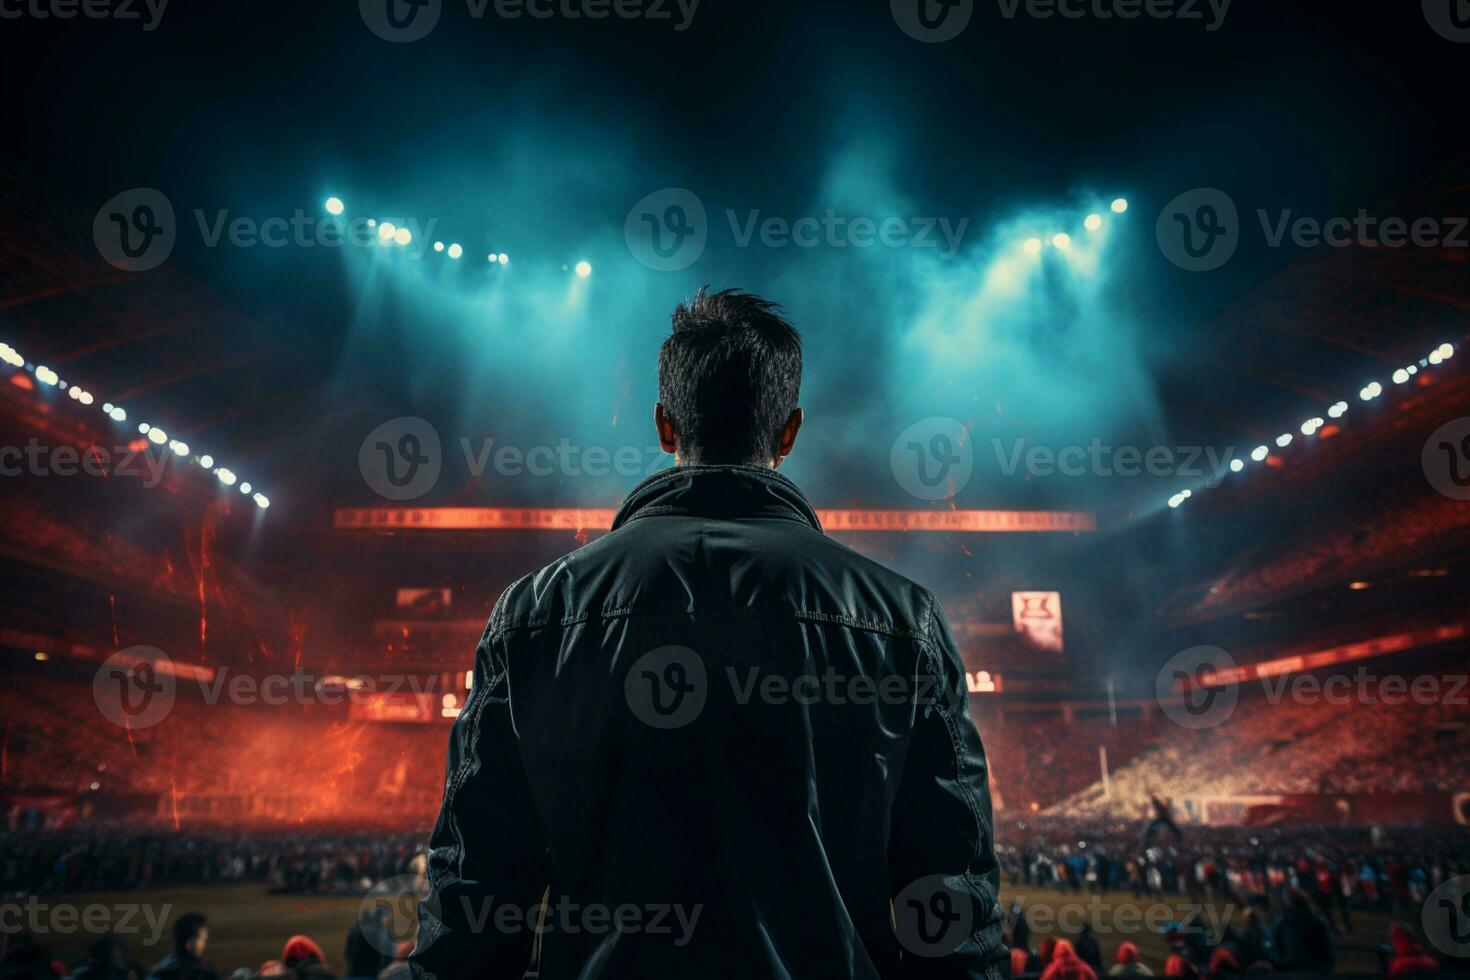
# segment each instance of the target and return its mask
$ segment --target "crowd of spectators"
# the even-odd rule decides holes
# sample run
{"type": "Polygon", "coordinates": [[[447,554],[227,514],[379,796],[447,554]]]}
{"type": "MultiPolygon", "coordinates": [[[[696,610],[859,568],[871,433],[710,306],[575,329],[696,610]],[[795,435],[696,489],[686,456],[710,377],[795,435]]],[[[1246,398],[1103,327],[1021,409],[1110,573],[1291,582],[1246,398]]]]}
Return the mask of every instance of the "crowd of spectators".
{"type": "Polygon", "coordinates": [[[1210,583],[1175,611],[1186,618],[1237,607],[1288,594],[1309,583],[1343,580],[1389,559],[1405,560],[1450,536],[1463,536],[1470,531],[1470,508],[1455,500],[1419,487],[1409,491],[1386,491],[1379,499],[1361,501],[1357,520],[1345,518],[1339,510],[1326,513],[1317,519],[1305,518],[1287,539],[1274,546],[1260,558],[1210,583]]]}
{"type": "MultiPolygon", "coordinates": [[[[1095,752],[1074,752],[1077,767],[1093,769],[1091,785],[1045,809],[1055,816],[1133,816],[1146,806],[1152,793],[1161,792],[1177,800],[1270,794],[1451,793],[1470,790],[1470,712],[1463,693],[1427,702],[1407,697],[1378,697],[1370,686],[1368,696],[1341,703],[1338,699],[1269,697],[1260,691],[1240,699],[1227,719],[1214,726],[1195,728],[1169,724],[1167,733],[1111,769],[1107,787],[1102,785],[1095,752]]],[[[1456,691],[1456,677],[1435,677],[1440,692],[1456,691]]]]}
{"type": "MultiPolygon", "coordinates": [[[[5,936],[0,944],[0,980],[221,980],[221,975],[211,963],[209,949],[209,920],[204,913],[190,912],[178,916],[172,924],[173,950],[150,966],[135,961],[125,943],[115,934],[102,934],[90,944],[85,954],[70,965],[52,958],[50,948],[29,932],[5,936]]],[[[301,933],[285,939],[279,957],[258,965],[237,967],[228,974],[229,980],[357,980],[410,980],[411,973],[406,959],[412,950],[412,942],[398,942],[376,922],[356,923],[348,930],[341,960],[334,960],[316,940],[301,933]]]]}
{"type": "Polygon", "coordinates": [[[144,547],[99,524],[66,521],[33,501],[9,496],[4,503],[7,516],[0,542],[6,549],[64,566],[86,581],[125,582],[132,587],[196,604],[204,588],[213,604],[228,609],[240,610],[249,618],[248,610],[274,609],[280,604],[249,575],[224,555],[214,553],[207,533],[182,534],[171,546],[154,541],[144,547]]]}
{"type": "Polygon", "coordinates": [[[90,684],[17,676],[0,687],[0,704],[5,750],[0,767],[0,789],[17,793],[58,793],[73,796],[85,807],[121,794],[152,799],[151,812],[187,823],[251,820],[256,826],[270,822],[357,821],[376,826],[417,826],[433,819],[443,790],[443,764],[424,764],[425,759],[442,759],[448,731],[442,726],[401,726],[349,719],[344,712],[315,711],[296,705],[245,706],[207,702],[181,692],[161,723],[129,731],[112,723],[97,709],[90,684]]]}
{"type": "Polygon", "coordinates": [[[1008,911],[1014,973],[1060,977],[1164,975],[1198,977],[1267,972],[1331,974],[1338,963],[1340,943],[1377,946],[1384,972],[1395,977],[1437,974],[1441,966],[1411,923],[1419,923],[1425,899],[1444,882],[1470,872],[1470,840],[1460,831],[1352,829],[1302,825],[1272,828],[1147,826],[1140,821],[1044,819],[1005,822],[998,832],[998,855],[1007,884],[1068,894],[1130,893],[1138,902],[1186,899],[1196,910],[1209,907],[1241,910],[1237,916],[1214,918],[1196,912],[1162,927],[1169,951],[1163,961],[1149,965],[1133,942],[1119,943],[1116,962],[1105,971],[1092,926],[1084,925],[1061,950],[1056,935],[1032,950],[1027,908],[1018,902],[1008,911]],[[1383,912],[1402,918],[1385,937],[1363,935],[1361,912],[1383,912]],[[1085,970],[1070,961],[1073,956],[1087,966],[1085,970]]]}
{"type": "Polygon", "coordinates": [[[63,832],[11,833],[0,836],[0,894],[61,894],[98,891],[117,891],[163,886],[257,883],[292,893],[350,893],[411,869],[423,847],[423,835],[402,833],[220,834],[181,834],[157,831],[77,829],[63,832]]]}

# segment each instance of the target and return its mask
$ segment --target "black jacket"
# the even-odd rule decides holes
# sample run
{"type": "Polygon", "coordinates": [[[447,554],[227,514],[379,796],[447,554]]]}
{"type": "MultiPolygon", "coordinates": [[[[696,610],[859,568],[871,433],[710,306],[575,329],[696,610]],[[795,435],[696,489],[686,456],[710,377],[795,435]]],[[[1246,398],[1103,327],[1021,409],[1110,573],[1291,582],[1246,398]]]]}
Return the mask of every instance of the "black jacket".
{"type": "Polygon", "coordinates": [[[806,978],[999,977],[1007,972],[985,755],[966,708],[965,676],[945,617],[930,592],[826,537],[797,487],[773,471],[751,467],[681,467],[653,477],[629,495],[609,534],[509,588],[497,604],[477,651],[472,694],[452,734],[444,804],[430,845],[430,894],[422,904],[414,972],[440,977],[520,977],[535,955],[543,980],[563,978],[806,978]],[[525,910],[542,905],[540,925],[525,910]]]}
{"type": "Polygon", "coordinates": [[[147,980],[218,980],[218,975],[201,960],[183,951],[177,951],[168,954],[154,966],[148,975],[147,980]]]}

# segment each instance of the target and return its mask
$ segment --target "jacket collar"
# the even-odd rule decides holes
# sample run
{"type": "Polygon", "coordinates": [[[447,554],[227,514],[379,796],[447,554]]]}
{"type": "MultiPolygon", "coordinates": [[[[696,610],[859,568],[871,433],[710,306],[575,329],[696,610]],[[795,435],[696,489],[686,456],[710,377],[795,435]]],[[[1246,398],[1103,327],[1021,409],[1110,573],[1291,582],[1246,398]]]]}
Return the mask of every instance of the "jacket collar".
{"type": "Polygon", "coordinates": [[[676,467],[650,477],[629,494],[616,515],[612,526],[614,530],[641,517],[660,515],[706,516],[733,519],[762,517],[795,520],[820,531],[821,527],[815,512],[795,484],[772,469],[750,465],[708,466],[689,465],[676,467]]]}

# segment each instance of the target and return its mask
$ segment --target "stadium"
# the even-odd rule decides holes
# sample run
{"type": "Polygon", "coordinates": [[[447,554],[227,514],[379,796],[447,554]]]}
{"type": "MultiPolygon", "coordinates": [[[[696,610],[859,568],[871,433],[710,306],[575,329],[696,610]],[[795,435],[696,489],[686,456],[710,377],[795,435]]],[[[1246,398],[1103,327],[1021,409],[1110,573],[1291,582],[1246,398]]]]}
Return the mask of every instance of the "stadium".
{"type": "MultiPolygon", "coordinates": [[[[140,10],[33,4],[4,15],[7,153],[0,166],[0,971],[5,979],[162,980],[180,921],[207,919],[209,942],[191,979],[409,977],[434,832],[496,601],[524,577],[612,534],[628,494],[676,465],[652,423],[670,311],[709,284],[772,298],[802,333],[802,436],[780,472],[802,489],[825,536],[931,591],[954,635],[968,712],[983,740],[1007,962],[992,976],[1470,976],[1470,232],[1470,139],[1447,104],[1467,57],[1455,3],[1324,13],[1312,4],[1127,17],[1074,3],[1054,17],[1024,5],[838,3],[466,5],[364,3],[140,10]]],[[[509,910],[540,956],[563,932],[622,928],[553,902],[509,910]]],[[[862,707],[859,689],[805,677],[824,709],[862,707]]],[[[678,909],[640,928],[698,935],[699,917],[678,909]]],[[[474,965],[480,975],[537,976],[537,961],[474,965]]],[[[698,758],[687,777],[718,782],[720,759],[698,758]]],[[[910,946],[904,975],[940,975],[910,946]]]]}

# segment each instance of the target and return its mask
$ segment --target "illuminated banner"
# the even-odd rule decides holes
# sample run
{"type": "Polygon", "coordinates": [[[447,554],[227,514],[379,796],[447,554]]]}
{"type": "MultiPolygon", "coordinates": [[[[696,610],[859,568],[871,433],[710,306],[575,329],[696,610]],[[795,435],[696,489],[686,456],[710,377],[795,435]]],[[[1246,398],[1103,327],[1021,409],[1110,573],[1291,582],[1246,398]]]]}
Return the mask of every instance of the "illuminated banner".
{"type": "Polygon", "coordinates": [[[1061,602],[1059,592],[1012,592],[1013,620],[1016,631],[1021,634],[1029,644],[1040,649],[1057,652],[1064,651],[1061,602]]]}
{"type": "MultiPolygon", "coordinates": [[[[613,509],[527,508],[344,508],[334,512],[334,528],[341,530],[420,530],[465,531],[487,530],[608,531],[617,512],[613,509]]],[[[827,509],[816,511],[825,530],[837,533],[873,532],[1050,533],[1092,532],[1097,529],[1096,515],[1089,512],[957,510],[869,510],[827,509]]]]}
{"type": "Polygon", "coordinates": [[[452,590],[447,588],[397,588],[396,593],[396,608],[403,613],[414,616],[429,617],[441,616],[449,610],[452,600],[452,590]]]}
{"type": "MultiPolygon", "coordinates": [[[[1309,653],[1294,655],[1207,673],[1202,682],[1207,686],[1224,686],[1318,669],[1325,666],[1348,663],[1463,638],[1468,634],[1466,624],[1457,623],[1437,627],[1389,635],[1309,653]]],[[[1177,690],[1195,686],[1195,681],[1185,678],[1175,684],[1177,690]]]]}

